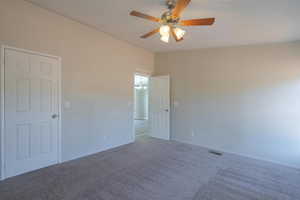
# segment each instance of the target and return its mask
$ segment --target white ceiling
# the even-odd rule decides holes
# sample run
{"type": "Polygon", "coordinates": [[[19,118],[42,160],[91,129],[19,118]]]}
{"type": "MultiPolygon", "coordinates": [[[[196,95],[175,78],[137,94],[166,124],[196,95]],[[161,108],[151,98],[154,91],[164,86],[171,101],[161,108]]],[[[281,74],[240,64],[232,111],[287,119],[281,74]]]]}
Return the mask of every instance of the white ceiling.
{"type": "Polygon", "coordinates": [[[182,17],[184,19],[212,17],[216,17],[216,22],[214,26],[210,27],[185,27],[187,34],[184,41],[177,43],[173,41],[168,44],[161,42],[158,34],[149,39],[140,39],[140,36],[157,27],[156,23],[130,16],[129,15],[130,10],[135,10],[159,17],[167,9],[164,5],[164,0],[28,0],[40,6],[56,12],[85,24],[90,25],[119,39],[127,41],[133,44],[155,52],[175,50],[184,50],[200,48],[241,45],[248,44],[279,42],[300,40],[300,0],[193,0],[185,11],[182,17]]]}

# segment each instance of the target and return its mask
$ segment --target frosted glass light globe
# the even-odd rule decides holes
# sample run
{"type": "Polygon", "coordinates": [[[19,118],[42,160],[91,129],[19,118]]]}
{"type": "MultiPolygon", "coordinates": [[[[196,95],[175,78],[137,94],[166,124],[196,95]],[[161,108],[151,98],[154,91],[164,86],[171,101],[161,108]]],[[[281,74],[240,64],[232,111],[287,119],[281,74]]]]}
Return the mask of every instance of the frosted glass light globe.
{"type": "Polygon", "coordinates": [[[166,43],[170,42],[169,41],[169,36],[170,38],[169,34],[167,35],[165,35],[161,37],[161,41],[165,42],[166,43]]]}
{"type": "Polygon", "coordinates": [[[170,31],[170,27],[168,25],[164,25],[160,27],[160,32],[161,36],[164,36],[169,35],[170,31]]]}
{"type": "Polygon", "coordinates": [[[179,28],[175,28],[174,31],[178,39],[184,38],[183,37],[185,34],[187,32],[179,28]]]}

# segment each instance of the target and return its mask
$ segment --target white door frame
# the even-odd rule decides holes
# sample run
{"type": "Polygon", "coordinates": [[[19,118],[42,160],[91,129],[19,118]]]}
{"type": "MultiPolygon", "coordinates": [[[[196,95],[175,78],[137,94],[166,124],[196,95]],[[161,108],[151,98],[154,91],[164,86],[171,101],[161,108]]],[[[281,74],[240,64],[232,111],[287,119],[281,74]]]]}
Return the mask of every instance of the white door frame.
{"type": "MultiPolygon", "coordinates": [[[[138,69],[137,68],[135,73],[134,71],[133,78],[133,95],[132,99],[133,97],[132,111],[133,115],[132,113],[132,126],[133,124],[132,133],[132,142],[135,142],[136,141],[135,124],[134,114],[135,100],[135,76],[138,75],[150,78],[152,76],[152,72],[144,70],[138,69]]],[[[148,106],[149,108],[149,104],[148,102],[148,106]]]]}
{"type": "Polygon", "coordinates": [[[61,163],[62,161],[62,106],[62,82],[61,75],[62,65],[62,61],[61,57],[45,54],[38,52],[22,49],[8,46],[4,45],[1,45],[1,59],[0,57],[1,65],[1,78],[0,76],[1,82],[1,112],[0,110],[1,116],[1,144],[0,142],[1,150],[1,158],[0,162],[1,173],[0,180],[4,180],[6,178],[5,171],[5,139],[4,141],[5,135],[5,101],[5,60],[4,62],[5,54],[5,50],[8,50],[7,49],[26,53],[41,56],[52,58],[58,60],[59,73],[58,76],[58,99],[59,107],[58,112],[59,116],[58,123],[58,159],[57,163],[61,163]]]}

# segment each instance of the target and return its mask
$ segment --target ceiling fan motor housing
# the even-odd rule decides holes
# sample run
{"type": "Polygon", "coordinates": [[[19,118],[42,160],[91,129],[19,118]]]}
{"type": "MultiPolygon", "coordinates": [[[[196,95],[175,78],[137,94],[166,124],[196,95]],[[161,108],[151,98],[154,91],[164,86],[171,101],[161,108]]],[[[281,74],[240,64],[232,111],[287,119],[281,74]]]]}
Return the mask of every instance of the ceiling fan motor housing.
{"type": "Polygon", "coordinates": [[[175,19],[174,19],[171,11],[168,11],[164,13],[161,18],[161,24],[168,25],[168,24],[173,25],[174,25],[178,24],[179,20],[179,18],[175,19]]]}
{"type": "Polygon", "coordinates": [[[167,0],[166,3],[167,6],[169,10],[173,10],[175,8],[176,4],[176,0],[167,0]]]}
{"type": "Polygon", "coordinates": [[[164,13],[163,14],[161,18],[161,23],[165,25],[176,25],[179,21],[179,17],[178,19],[174,19],[173,14],[172,12],[176,5],[176,0],[167,0],[166,3],[167,6],[169,10],[164,13]]]}

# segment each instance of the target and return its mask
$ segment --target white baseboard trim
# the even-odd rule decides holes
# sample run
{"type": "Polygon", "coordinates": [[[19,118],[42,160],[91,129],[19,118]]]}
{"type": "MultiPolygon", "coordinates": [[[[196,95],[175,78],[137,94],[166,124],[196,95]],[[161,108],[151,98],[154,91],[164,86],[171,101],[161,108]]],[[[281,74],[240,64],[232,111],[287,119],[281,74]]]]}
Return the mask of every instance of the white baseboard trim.
{"type": "MultiPolygon", "coordinates": [[[[97,151],[86,153],[81,155],[75,156],[71,158],[66,160],[61,160],[63,161],[49,166],[47,167],[50,167],[54,165],[60,165],[67,162],[75,160],[89,156],[96,154],[112,149],[123,146],[129,144],[133,143],[135,141],[130,141],[128,142],[127,142],[119,144],[114,144],[110,146],[102,148],[97,151]]],[[[0,182],[5,180],[6,179],[8,178],[2,178],[1,176],[0,182]]],[[[40,168],[40,169],[33,170],[36,171],[44,168],[40,168]]],[[[30,172],[27,172],[24,174],[28,173],[30,172]]],[[[12,178],[13,178],[13,177],[9,177],[12,178]]],[[[13,176],[15,177],[17,176],[13,176]]]]}
{"type": "Polygon", "coordinates": [[[226,153],[235,155],[247,158],[256,160],[261,161],[267,162],[279,165],[286,167],[292,168],[298,170],[300,170],[300,166],[297,166],[284,163],[273,160],[263,158],[240,153],[228,151],[224,149],[211,147],[203,145],[196,144],[189,141],[175,139],[171,139],[171,140],[182,143],[185,143],[201,147],[206,149],[219,151],[223,153],[226,153]]]}
{"type": "Polygon", "coordinates": [[[69,159],[65,160],[64,160],[60,163],[58,164],[63,164],[63,163],[71,161],[82,158],[96,154],[112,149],[123,146],[129,144],[133,143],[135,141],[130,141],[128,142],[119,144],[115,144],[110,146],[99,149],[99,150],[87,153],[77,156],[75,156],[69,159]]]}

